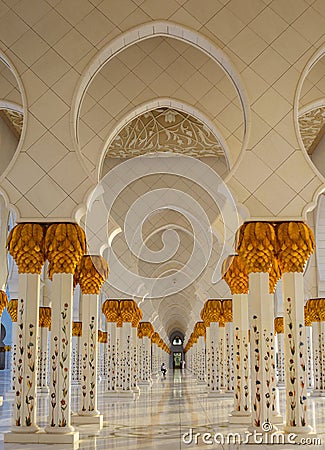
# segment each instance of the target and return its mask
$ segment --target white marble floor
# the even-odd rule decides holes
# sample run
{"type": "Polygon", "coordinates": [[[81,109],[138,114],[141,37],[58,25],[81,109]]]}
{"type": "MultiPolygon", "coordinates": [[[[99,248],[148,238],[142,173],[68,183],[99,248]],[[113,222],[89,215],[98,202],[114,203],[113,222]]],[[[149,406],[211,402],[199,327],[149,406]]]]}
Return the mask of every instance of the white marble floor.
{"type": "MultiPolygon", "coordinates": [[[[174,450],[192,448],[246,449],[251,447],[258,448],[282,448],[283,446],[274,445],[230,444],[219,445],[213,442],[214,433],[222,433],[226,437],[228,432],[239,433],[245,437],[245,426],[229,426],[227,420],[233,405],[232,397],[226,398],[212,398],[205,393],[203,388],[196,383],[189,372],[182,373],[177,369],[173,374],[171,370],[165,380],[160,378],[154,382],[151,388],[146,391],[142,391],[140,397],[136,401],[109,400],[103,396],[104,383],[100,383],[99,408],[104,415],[104,428],[99,431],[90,426],[78,426],[80,433],[79,449],[84,450],[133,450],[137,449],[150,450],[174,450]],[[196,442],[193,436],[191,442],[190,429],[195,433],[201,433],[196,442]],[[204,442],[202,437],[204,433],[211,433],[212,437],[206,437],[204,442]]],[[[3,444],[3,433],[9,430],[11,417],[11,401],[6,399],[6,392],[9,386],[9,376],[3,370],[0,374],[0,395],[4,395],[5,399],[3,404],[0,408],[0,450],[29,450],[66,449],[72,446],[54,444],[49,446],[24,444],[3,444]]],[[[325,449],[325,398],[316,398],[310,397],[308,410],[309,420],[315,431],[315,436],[323,442],[319,445],[308,445],[308,449],[325,449]]],[[[47,420],[47,399],[43,397],[39,399],[38,408],[39,415],[38,424],[43,427],[47,420]]],[[[78,390],[73,387],[72,408],[77,411],[78,397],[78,390]]],[[[283,390],[280,394],[280,403],[281,413],[284,414],[283,390]]],[[[284,447],[288,450],[295,447],[287,443],[284,447]]]]}

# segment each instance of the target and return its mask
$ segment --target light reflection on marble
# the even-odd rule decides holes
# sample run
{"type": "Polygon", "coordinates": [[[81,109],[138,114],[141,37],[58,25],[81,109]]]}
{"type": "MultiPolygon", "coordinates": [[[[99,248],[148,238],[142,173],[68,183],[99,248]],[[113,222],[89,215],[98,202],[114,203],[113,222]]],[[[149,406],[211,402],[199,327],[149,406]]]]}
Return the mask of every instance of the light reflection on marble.
{"type": "MultiPolygon", "coordinates": [[[[195,433],[236,432],[245,432],[245,427],[232,425],[228,427],[228,414],[233,410],[233,402],[232,397],[223,398],[209,397],[204,387],[198,385],[188,371],[175,370],[174,374],[171,370],[166,379],[155,380],[151,388],[144,390],[136,401],[113,400],[105,398],[104,393],[105,383],[100,383],[99,394],[99,409],[104,416],[104,426],[102,430],[86,425],[77,427],[80,433],[79,450],[133,450],[137,449],[150,450],[174,450],[190,448],[248,449],[253,448],[281,448],[281,446],[251,445],[206,445],[199,439],[199,443],[186,445],[182,440],[182,436],[192,428],[195,433]]],[[[0,450],[17,450],[22,448],[26,450],[44,450],[53,449],[53,446],[20,444],[3,444],[3,432],[9,430],[11,417],[11,400],[7,400],[5,394],[9,386],[9,373],[5,371],[0,371],[0,395],[4,395],[4,402],[0,409],[0,450]]],[[[311,450],[325,449],[325,398],[310,397],[308,412],[309,422],[314,428],[324,443],[320,446],[304,446],[311,450]]],[[[42,428],[47,422],[47,409],[48,399],[42,395],[38,400],[38,423],[42,428]]],[[[78,411],[79,395],[77,386],[72,386],[72,408],[74,412],[78,411]]],[[[281,413],[284,414],[283,406],[284,392],[280,392],[280,401],[281,413]]],[[[55,450],[73,448],[70,446],[60,446],[55,443],[55,450]]],[[[296,446],[285,445],[286,450],[290,450],[296,446]]]]}

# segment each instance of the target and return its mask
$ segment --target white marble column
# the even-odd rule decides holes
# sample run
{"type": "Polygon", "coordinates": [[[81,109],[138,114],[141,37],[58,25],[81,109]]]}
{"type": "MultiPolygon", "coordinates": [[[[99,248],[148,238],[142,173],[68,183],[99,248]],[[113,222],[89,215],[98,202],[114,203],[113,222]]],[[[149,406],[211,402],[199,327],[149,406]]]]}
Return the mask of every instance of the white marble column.
{"type": "Polygon", "coordinates": [[[121,332],[120,353],[120,373],[121,381],[120,386],[118,391],[118,395],[124,397],[132,399],[134,398],[134,391],[133,393],[132,377],[133,354],[132,339],[132,326],[131,322],[124,322],[122,328],[120,328],[121,332]]]}
{"type": "Polygon", "coordinates": [[[216,394],[220,394],[220,363],[219,340],[219,322],[210,322],[210,335],[211,357],[211,376],[210,391],[216,394]]]}
{"type": "Polygon", "coordinates": [[[78,434],[74,434],[74,429],[71,425],[71,385],[70,381],[71,373],[71,352],[72,330],[73,281],[73,273],[54,273],[52,283],[52,310],[50,360],[50,394],[49,417],[49,423],[45,430],[49,434],[65,434],[71,438],[66,438],[66,442],[74,442],[78,438],[78,434]]]}
{"type": "Polygon", "coordinates": [[[286,397],[286,420],[285,431],[289,433],[303,433],[310,432],[311,428],[307,423],[307,382],[306,359],[307,355],[306,348],[306,336],[304,324],[304,300],[303,273],[293,272],[285,272],[282,276],[283,299],[284,321],[284,343],[285,365],[286,397]]]}
{"type": "Polygon", "coordinates": [[[284,337],[283,332],[279,332],[276,334],[277,346],[277,377],[278,385],[280,386],[284,386],[285,382],[285,376],[284,371],[285,367],[284,354],[284,337]]]}
{"type": "Polygon", "coordinates": [[[83,322],[82,329],[81,346],[82,350],[81,379],[80,406],[78,412],[78,418],[74,417],[74,423],[94,423],[98,424],[102,423],[103,417],[98,411],[97,404],[98,376],[97,378],[98,362],[98,294],[83,294],[81,301],[82,314],[83,322]]]}
{"type": "Polygon", "coordinates": [[[152,378],[151,365],[152,367],[151,358],[151,339],[147,336],[145,336],[141,339],[143,339],[142,352],[143,350],[142,367],[142,374],[141,385],[147,385],[152,383],[152,378]]]}
{"type": "Polygon", "coordinates": [[[155,380],[159,377],[159,373],[160,367],[158,367],[158,344],[160,337],[158,333],[154,332],[151,338],[152,343],[151,350],[151,356],[152,370],[151,368],[152,373],[151,375],[153,380],[155,380]]]}
{"type": "Polygon", "coordinates": [[[18,304],[18,299],[11,299],[7,306],[7,310],[11,318],[12,322],[12,332],[11,355],[11,376],[10,374],[11,381],[10,390],[6,397],[10,397],[15,394],[15,381],[16,375],[17,353],[17,348],[18,328],[17,324],[18,304]]]}
{"type": "Polygon", "coordinates": [[[12,430],[18,433],[29,433],[38,431],[39,428],[36,422],[37,418],[37,403],[36,399],[37,389],[37,371],[38,339],[39,308],[40,288],[40,274],[20,273],[18,283],[19,283],[18,292],[18,312],[17,329],[18,333],[17,342],[17,352],[15,382],[15,390],[14,409],[13,414],[14,424],[12,430]]]}
{"type": "MultiPolygon", "coordinates": [[[[48,378],[49,364],[49,339],[48,337],[49,333],[48,329],[49,323],[45,323],[44,318],[39,328],[39,347],[38,352],[39,356],[38,373],[38,387],[39,393],[45,394],[49,394],[48,378]]],[[[50,321],[50,308],[49,311],[49,319],[50,321]]]]}
{"type": "Polygon", "coordinates": [[[137,324],[132,324],[131,337],[131,353],[132,353],[131,357],[133,361],[132,363],[131,376],[132,388],[133,392],[138,393],[139,393],[138,380],[139,380],[138,367],[138,345],[137,328],[137,324]]]}
{"type": "MultiPolygon", "coordinates": [[[[8,301],[6,293],[2,290],[0,290],[0,336],[1,334],[1,318],[3,311],[6,307],[8,303],[8,301]]],[[[3,402],[3,398],[1,395],[0,397],[0,406],[1,406],[3,402]]],[[[6,359],[7,359],[5,354],[5,368],[6,366],[6,359]]]]}
{"type": "Polygon", "coordinates": [[[123,343],[122,327],[123,323],[119,324],[118,322],[116,330],[116,342],[115,363],[116,370],[115,385],[116,391],[118,392],[122,391],[123,366],[123,358],[122,341],[123,343]]]}
{"type": "Polygon", "coordinates": [[[248,296],[245,292],[241,294],[233,294],[232,307],[234,334],[234,409],[231,414],[229,419],[230,423],[242,423],[248,424],[251,420],[250,376],[250,369],[249,346],[248,332],[249,328],[248,311],[248,296]]]}
{"type": "Polygon", "coordinates": [[[151,360],[151,338],[154,332],[154,328],[150,322],[140,322],[138,325],[138,337],[141,342],[140,349],[141,353],[140,364],[141,364],[140,377],[138,383],[141,389],[147,387],[148,387],[152,384],[151,367],[152,367],[151,360]]]}
{"type": "Polygon", "coordinates": [[[312,325],[306,325],[306,320],[305,323],[306,343],[307,361],[306,359],[307,367],[307,388],[312,389],[314,385],[313,361],[312,339],[312,325]]]}
{"type": "Polygon", "coordinates": [[[107,345],[106,349],[107,361],[107,380],[105,393],[107,394],[116,391],[116,339],[117,329],[116,322],[107,322],[107,345]]]}
{"type": "Polygon", "coordinates": [[[275,390],[275,372],[274,349],[274,321],[273,314],[274,308],[273,301],[274,297],[269,292],[269,274],[264,272],[249,273],[249,310],[251,345],[252,410],[252,423],[253,427],[260,428],[265,422],[274,423],[275,411],[275,390]]]}
{"type": "Polygon", "coordinates": [[[212,389],[211,388],[211,378],[213,365],[213,361],[211,349],[211,340],[210,325],[209,323],[205,321],[206,331],[206,382],[208,390],[212,389]]]}
{"type": "Polygon", "coordinates": [[[225,351],[226,341],[225,324],[221,324],[221,326],[219,322],[219,338],[218,342],[219,364],[219,385],[221,390],[224,391],[226,390],[226,370],[225,351]]]}
{"type": "Polygon", "coordinates": [[[82,343],[81,339],[82,333],[82,322],[73,321],[72,324],[71,354],[71,381],[73,385],[79,385],[81,381],[81,377],[82,355],[82,343]]]}
{"type": "Polygon", "coordinates": [[[142,378],[142,351],[143,353],[142,347],[143,343],[142,342],[142,338],[139,337],[138,330],[137,331],[137,372],[137,383],[141,383],[140,382],[142,378]]]}
{"type": "Polygon", "coordinates": [[[233,322],[226,322],[225,329],[225,347],[226,359],[225,363],[226,369],[226,375],[225,379],[226,383],[226,392],[233,393],[234,389],[234,343],[233,322]]]}
{"type": "Polygon", "coordinates": [[[313,351],[314,371],[314,385],[313,396],[325,396],[325,322],[322,321],[312,322],[313,351]]]}
{"type": "Polygon", "coordinates": [[[199,384],[205,385],[206,383],[206,369],[205,348],[205,341],[204,336],[199,336],[198,339],[196,346],[197,345],[198,362],[197,379],[199,384]]]}

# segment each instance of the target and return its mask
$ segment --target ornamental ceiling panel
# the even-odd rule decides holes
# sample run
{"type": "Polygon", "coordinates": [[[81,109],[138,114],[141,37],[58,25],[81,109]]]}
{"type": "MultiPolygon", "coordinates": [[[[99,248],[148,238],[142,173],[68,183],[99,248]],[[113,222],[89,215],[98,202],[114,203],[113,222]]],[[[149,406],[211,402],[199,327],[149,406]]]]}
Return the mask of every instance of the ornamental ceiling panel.
{"type": "Polygon", "coordinates": [[[15,136],[19,139],[21,135],[23,124],[23,116],[24,115],[19,112],[11,110],[4,109],[0,109],[0,116],[8,126],[15,136]]]}
{"type": "Polygon", "coordinates": [[[106,156],[112,158],[128,158],[142,155],[147,153],[164,152],[170,152],[189,155],[195,157],[224,156],[224,152],[217,138],[204,124],[188,114],[168,108],[160,108],[155,110],[149,111],[134,119],[115,137],[110,145],[106,156]]]}
{"type": "Polygon", "coordinates": [[[325,133],[325,105],[313,109],[299,116],[299,126],[300,132],[306,151],[311,155],[325,133]]]}

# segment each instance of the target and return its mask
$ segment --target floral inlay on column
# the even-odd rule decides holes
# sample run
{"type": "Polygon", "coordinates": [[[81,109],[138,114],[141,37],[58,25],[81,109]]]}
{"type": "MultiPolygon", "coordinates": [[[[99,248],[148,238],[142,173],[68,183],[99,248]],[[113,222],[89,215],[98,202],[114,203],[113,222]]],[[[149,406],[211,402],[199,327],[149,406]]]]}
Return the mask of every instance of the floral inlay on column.
{"type": "Polygon", "coordinates": [[[307,260],[314,250],[315,244],[312,230],[302,222],[282,222],[275,227],[277,236],[276,245],[277,258],[282,274],[283,302],[284,314],[284,347],[285,355],[286,399],[287,403],[285,432],[306,433],[312,429],[306,422],[307,398],[306,343],[304,308],[304,298],[303,273],[307,260]]]}
{"type": "Polygon", "coordinates": [[[11,391],[15,393],[16,372],[17,368],[17,349],[18,333],[19,335],[17,322],[18,308],[18,299],[11,299],[7,306],[7,311],[11,317],[12,325],[12,334],[11,357],[11,391]]]}
{"type": "Polygon", "coordinates": [[[141,361],[142,363],[141,378],[138,383],[148,385],[151,381],[151,356],[150,352],[151,342],[151,338],[154,332],[154,328],[150,322],[140,322],[138,325],[138,335],[139,339],[142,339],[142,356],[141,361]]]}
{"type": "Polygon", "coordinates": [[[71,387],[70,383],[71,375],[72,326],[73,279],[76,268],[86,249],[86,240],[84,231],[75,223],[55,223],[48,226],[45,239],[45,249],[48,262],[48,276],[52,283],[52,310],[51,333],[51,349],[52,369],[50,375],[51,420],[45,431],[49,433],[57,433],[61,434],[75,432],[71,425],[70,402],[71,387]]]}
{"type": "Polygon", "coordinates": [[[20,427],[19,432],[24,427],[30,432],[37,431],[38,427],[36,423],[37,401],[36,403],[37,383],[38,341],[39,307],[40,283],[40,275],[45,260],[44,241],[44,226],[36,223],[23,223],[15,226],[11,231],[8,237],[7,244],[8,250],[14,259],[18,267],[19,278],[18,279],[18,295],[19,299],[18,312],[18,359],[16,367],[15,392],[16,390],[15,403],[16,416],[15,421],[15,427],[20,427]]]}
{"type": "Polygon", "coordinates": [[[273,325],[273,318],[269,316],[273,307],[273,296],[271,292],[277,281],[278,272],[274,269],[275,253],[275,231],[272,224],[265,222],[247,222],[241,226],[237,235],[237,251],[246,266],[249,277],[250,330],[251,334],[251,363],[252,371],[251,375],[252,403],[252,425],[257,428],[261,428],[263,423],[268,422],[272,423],[273,416],[272,412],[274,399],[273,394],[273,388],[275,383],[274,366],[273,325]]]}
{"type": "Polygon", "coordinates": [[[108,339],[107,348],[107,392],[112,392],[116,390],[117,351],[116,346],[116,329],[117,323],[119,319],[120,314],[119,307],[119,300],[111,300],[107,299],[102,306],[102,311],[106,318],[108,330],[107,341],[108,339]]]}
{"type": "Polygon", "coordinates": [[[250,413],[250,382],[249,378],[250,374],[250,367],[248,333],[249,328],[248,313],[248,274],[245,262],[237,255],[227,257],[223,264],[223,278],[227,283],[231,291],[233,297],[232,306],[232,316],[234,331],[234,410],[231,415],[230,420],[237,421],[235,417],[242,418],[245,423],[250,413]]]}
{"type": "Polygon", "coordinates": [[[103,340],[102,332],[98,330],[98,299],[101,288],[108,276],[109,270],[106,260],[100,256],[96,255],[84,255],[81,259],[76,269],[74,277],[74,284],[79,283],[82,294],[81,304],[83,321],[82,346],[82,362],[81,385],[81,407],[78,415],[87,416],[99,415],[97,408],[97,381],[98,359],[98,339],[103,340]]]}

